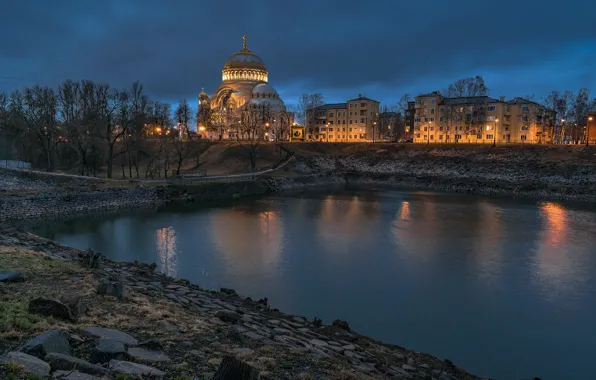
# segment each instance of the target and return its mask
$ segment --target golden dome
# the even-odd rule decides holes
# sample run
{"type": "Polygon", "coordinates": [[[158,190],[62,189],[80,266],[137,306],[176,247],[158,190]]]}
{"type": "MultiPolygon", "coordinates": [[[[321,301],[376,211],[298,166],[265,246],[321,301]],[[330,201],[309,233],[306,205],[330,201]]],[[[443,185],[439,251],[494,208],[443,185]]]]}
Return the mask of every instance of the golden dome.
{"type": "Polygon", "coordinates": [[[209,98],[209,97],[207,93],[206,94],[203,87],[202,90],[198,97],[199,97],[199,100],[208,100],[209,98]]]}
{"type": "Polygon", "coordinates": [[[222,81],[232,81],[237,80],[267,82],[268,73],[265,65],[261,58],[256,54],[247,49],[246,36],[243,36],[244,43],[241,51],[235,53],[229,57],[225,64],[222,77],[222,81]]]}

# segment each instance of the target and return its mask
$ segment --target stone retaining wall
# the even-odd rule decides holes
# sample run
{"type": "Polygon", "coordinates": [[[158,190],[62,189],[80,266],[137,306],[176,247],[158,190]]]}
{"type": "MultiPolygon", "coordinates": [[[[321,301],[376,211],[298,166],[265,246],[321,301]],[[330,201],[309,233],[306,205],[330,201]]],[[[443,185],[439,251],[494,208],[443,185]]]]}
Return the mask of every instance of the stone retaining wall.
{"type": "Polygon", "coordinates": [[[164,199],[160,194],[159,188],[147,188],[139,187],[128,189],[110,189],[91,191],[59,192],[48,192],[40,194],[21,196],[14,195],[0,198],[0,222],[15,220],[46,218],[46,219],[78,215],[103,211],[114,211],[124,209],[156,207],[164,203],[164,199]]]}

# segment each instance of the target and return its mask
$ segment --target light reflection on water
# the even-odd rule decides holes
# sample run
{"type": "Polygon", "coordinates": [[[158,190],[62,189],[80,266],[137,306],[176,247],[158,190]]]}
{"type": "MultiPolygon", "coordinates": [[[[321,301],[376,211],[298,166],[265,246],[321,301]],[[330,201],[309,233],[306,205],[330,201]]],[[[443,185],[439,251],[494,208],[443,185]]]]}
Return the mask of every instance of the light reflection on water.
{"type": "Polygon", "coordinates": [[[274,306],[286,311],[330,321],[337,318],[347,319],[356,330],[383,340],[450,359],[475,373],[506,379],[540,376],[544,378],[591,379],[596,370],[592,357],[596,350],[596,272],[595,247],[596,215],[593,211],[552,202],[525,202],[421,192],[346,192],[288,196],[245,201],[206,208],[192,205],[174,206],[153,214],[109,216],[54,223],[33,230],[41,235],[82,248],[92,247],[117,260],[141,260],[158,263],[159,270],[169,275],[188,279],[205,287],[233,287],[242,294],[256,298],[267,296],[274,306]]]}

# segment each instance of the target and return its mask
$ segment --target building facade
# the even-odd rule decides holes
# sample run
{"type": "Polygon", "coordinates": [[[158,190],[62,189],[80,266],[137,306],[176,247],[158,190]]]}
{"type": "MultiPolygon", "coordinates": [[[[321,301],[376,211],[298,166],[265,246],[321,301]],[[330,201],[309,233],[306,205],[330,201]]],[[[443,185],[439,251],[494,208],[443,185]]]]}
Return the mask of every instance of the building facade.
{"type": "Polygon", "coordinates": [[[363,96],[359,96],[344,103],[327,104],[308,110],[306,120],[306,141],[333,142],[361,142],[380,138],[378,133],[377,124],[379,116],[379,102],[363,96]]]}
{"type": "Polygon", "coordinates": [[[515,98],[506,102],[504,97],[497,99],[487,96],[445,98],[437,91],[432,93],[421,95],[415,98],[415,110],[413,141],[417,143],[481,143],[485,144],[498,143],[552,143],[553,133],[556,116],[555,112],[537,103],[521,98],[515,98]]]}
{"type": "MultiPolygon", "coordinates": [[[[248,49],[246,36],[243,36],[243,46],[242,50],[231,55],[227,60],[222,71],[222,81],[215,92],[210,97],[204,90],[198,95],[199,108],[197,124],[197,131],[205,137],[215,140],[230,139],[243,139],[241,111],[261,112],[263,121],[263,136],[269,136],[273,125],[282,113],[286,113],[285,104],[277,92],[269,83],[269,73],[262,59],[255,53],[248,49]]],[[[288,125],[286,134],[290,134],[290,126],[288,125]]],[[[290,123],[294,121],[292,116],[290,123]]]]}

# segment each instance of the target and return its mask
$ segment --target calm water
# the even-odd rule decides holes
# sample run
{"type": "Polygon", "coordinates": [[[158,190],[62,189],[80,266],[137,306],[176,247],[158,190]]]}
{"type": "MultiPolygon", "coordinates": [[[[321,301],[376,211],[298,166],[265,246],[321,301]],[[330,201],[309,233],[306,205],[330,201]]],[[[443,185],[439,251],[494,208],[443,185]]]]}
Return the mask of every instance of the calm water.
{"type": "Polygon", "coordinates": [[[474,373],[504,379],[521,379],[537,376],[547,379],[595,379],[596,369],[596,213],[591,209],[573,208],[553,202],[522,202],[442,194],[382,191],[291,195],[212,206],[187,205],[169,208],[156,213],[141,213],[63,221],[36,228],[33,232],[79,248],[91,247],[116,260],[156,262],[160,271],[212,288],[231,287],[252,298],[268,297],[273,307],[289,312],[330,321],[336,318],[346,319],[356,331],[389,342],[449,359],[474,373]]]}

